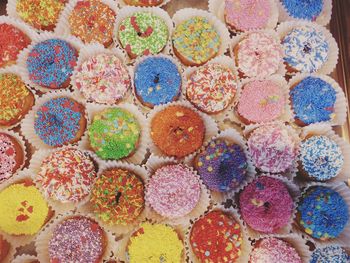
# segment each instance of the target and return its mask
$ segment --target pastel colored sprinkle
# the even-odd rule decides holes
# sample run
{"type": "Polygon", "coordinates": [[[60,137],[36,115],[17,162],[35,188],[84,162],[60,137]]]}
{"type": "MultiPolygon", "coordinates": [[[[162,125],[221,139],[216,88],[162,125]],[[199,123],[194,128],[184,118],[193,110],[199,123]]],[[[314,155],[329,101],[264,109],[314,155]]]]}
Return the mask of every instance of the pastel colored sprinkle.
{"type": "Polygon", "coordinates": [[[350,255],[341,247],[337,245],[330,245],[322,248],[315,248],[317,249],[312,252],[311,258],[309,263],[349,263],[350,261],[350,255]]]}

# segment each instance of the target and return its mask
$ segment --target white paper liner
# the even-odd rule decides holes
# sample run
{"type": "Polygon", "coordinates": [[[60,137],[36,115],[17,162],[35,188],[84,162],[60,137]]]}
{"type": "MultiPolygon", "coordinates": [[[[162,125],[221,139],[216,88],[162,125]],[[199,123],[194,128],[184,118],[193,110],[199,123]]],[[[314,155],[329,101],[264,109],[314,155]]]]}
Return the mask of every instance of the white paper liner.
{"type": "MultiPolygon", "coordinates": [[[[321,12],[316,18],[313,22],[315,22],[320,25],[324,26],[328,25],[331,19],[332,11],[332,0],[323,0],[323,4],[324,4],[323,8],[321,12]]],[[[279,12],[279,21],[277,22],[294,21],[299,21],[312,22],[305,19],[295,18],[289,15],[286,9],[281,1],[277,1],[278,8],[279,12]]]]}
{"type": "Polygon", "coordinates": [[[63,147],[62,145],[57,147],[46,144],[37,134],[34,126],[36,113],[44,103],[56,98],[62,98],[62,97],[71,99],[80,104],[84,107],[84,116],[86,120],[86,127],[84,132],[80,139],[76,142],[68,145],[77,145],[81,140],[86,132],[87,128],[87,124],[89,123],[89,116],[88,116],[85,102],[79,98],[75,96],[71,92],[62,90],[53,91],[45,94],[41,98],[36,101],[36,105],[32,108],[23,120],[22,119],[21,131],[25,138],[37,149],[51,149],[63,147]]]}
{"type": "MultiPolygon", "coordinates": [[[[130,6],[131,5],[127,5],[123,0],[115,0],[118,4],[120,7],[130,6]]],[[[171,0],[163,0],[164,1],[160,4],[156,6],[158,7],[162,7],[169,3],[171,0]]]]}
{"type": "MultiPolygon", "coordinates": [[[[158,7],[144,7],[124,6],[118,13],[118,14],[115,25],[113,34],[114,42],[120,49],[124,50],[119,40],[118,36],[119,26],[123,21],[125,19],[129,17],[133,14],[137,12],[142,12],[151,13],[162,19],[164,21],[168,28],[168,40],[165,46],[162,51],[158,53],[169,54],[171,47],[171,45],[170,40],[172,35],[173,29],[173,22],[170,17],[168,13],[164,10],[158,7]]],[[[132,63],[135,59],[131,58],[127,55],[127,63],[132,63]]],[[[121,1],[123,0],[118,0],[121,1]]]]}
{"type": "Polygon", "coordinates": [[[330,126],[326,124],[320,123],[318,124],[314,124],[304,128],[302,131],[301,137],[304,139],[308,137],[309,136],[313,136],[322,135],[327,137],[335,142],[340,148],[344,159],[344,163],[341,170],[337,176],[329,180],[326,181],[329,182],[344,182],[348,181],[350,177],[348,171],[350,171],[350,145],[343,139],[335,133],[331,126],[330,126]]]}
{"type": "Polygon", "coordinates": [[[235,209],[229,208],[225,208],[224,205],[220,204],[215,204],[210,210],[205,213],[194,219],[190,227],[187,229],[185,237],[185,242],[186,254],[189,259],[189,263],[201,263],[201,262],[195,255],[192,249],[192,247],[190,241],[190,237],[193,224],[197,221],[202,218],[207,214],[213,211],[219,210],[229,215],[240,225],[241,229],[242,237],[241,254],[239,258],[234,261],[234,262],[239,263],[247,263],[249,259],[249,255],[252,249],[250,241],[248,239],[247,231],[245,223],[243,222],[235,209]]]}
{"type": "MultiPolygon", "coordinates": [[[[338,61],[339,49],[336,41],[330,32],[324,27],[312,22],[294,21],[284,22],[279,25],[276,30],[279,37],[282,41],[285,36],[292,30],[295,28],[306,26],[310,26],[316,30],[322,32],[325,37],[327,42],[329,46],[328,57],[326,62],[322,66],[322,67],[317,70],[317,73],[328,75],[334,70],[336,66],[338,61]]],[[[295,75],[295,73],[288,72],[289,75],[295,75]]]]}
{"type": "Polygon", "coordinates": [[[40,262],[50,262],[49,249],[49,243],[53,233],[55,227],[66,219],[70,218],[79,217],[85,217],[90,219],[98,223],[101,228],[105,233],[106,245],[104,253],[100,262],[110,259],[111,255],[116,248],[116,244],[115,239],[116,238],[113,233],[106,229],[89,214],[69,211],[65,213],[60,214],[51,221],[50,224],[45,227],[37,236],[35,241],[35,245],[37,253],[37,257],[40,262]]]}
{"type": "Polygon", "coordinates": [[[46,40],[51,39],[59,39],[65,41],[70,44],[73,48],[75,48],[77,52],[77,56],[78,56],[79,50],[83,47],[83,43],[78,39],[76,37],[70,36],[62,36],[49,32],[43,32],[35,38],[33,38],[33,40],[32,44],[25,49],[19,54],[18,58],[17,63],[20,68],[20,69],[23,74],[23,80],[28,84],[35,89],[44,93],[50,91],[58,90],[59,89],[54,89],[46,88],[35,83],[30,79],[29,74],[26,63],[28,56],[31,51],[35,46],[37,44],[46,40]]]}
{"type": "Polygon", "coordinates": [[[172,19],[175,25],[175,28],[180,24],[185,21],[194,17],[198,16],[206,18],[215,28],[220,36],[221,40],[221,44],[219,48],[218,53],[214,56],[216,57],[222,55],[224,55],[229,47],[230,41],[230,36],[229,32],[224,23],[223,23],[217,18],[207,11],[202,10],[193,8],[186,8],[178,10],[173,16],[172,19]]]}
{"type": "Polygon", "coordinates": [[[31,263],[31,262],[39,259],[35,256],[26,254],[21,254],[23,255],[16,256],[14,260],[10,262],[15,263],[31,263]]]}
{"type": "MultiPolygon", "coordinates": [[[[155,115],[170,106],[181,106],[186,107],[192,110],[198,114],[202,119],[204,123],[205,129],[205,133],[204,137],[203,144],[207,141],[209,140],[218,133],[218,128],[216,123],[212,118],[205,114],[195,109],[189,102],[185,101],[179,101],[175,102],[169,103],[166,104],[157,106],[148,114],[147,119],[146,129],[150,134],[151,130],[151,122],[155,115]]],[[[154,144],[152,139],[150,137],[149,139],[149,149],[151,153],[157,156],[166,157],[170,157],[165,154],[154,144]]],[[[182,158],[177,158],[180,159],[185,159],[193,157],[199,149],[192,153],[182,158]]]]}
{"type": "MultiPolygon", "coordinates": [[[[17,247],[26,245],[32,242],[35,238],[37,234],[38,233],[31,235],[12,235],[7,233],[0,229],[0,235],[1,235],[14,246],[17,247]]],[[[31,170],[26,169],[18,173],[10,179],[0,185],[0,192],[1,192],[8,187],[19,182],[22,182],[26,180],[29,180],[34,182],[34,176],[31,170]]],[[[45,225],[47,225],[55,214],[56,212],[55,208],[46,200],[47,204],[48,204],[49,210],[47,221],[45,222],[41,228],[41,229],[45,228],[45,225]]],[[[40,189],[35,185],[38,190],[40,191],[40,189]]],[[[44,199],[44,194],[43,197],[44,199]]]]}
{"type": "MultiPolygon", "coordinates": [[[[140,135],[139,139],[138,144],[134,152],[129,156],[125,158],[119,159],[119,161],[123,161],[136,164],[141,164],[145,157],[147,152],[147,146],[149,142],[149,135],[148,128],[146,124],[146,118],[139,110],[136,106],[128,103],[125,103],[114,106],[101,105],[93,104],[87,104],[87,110],[89,117],[88,128],[93,121],[95,115],[106,109],[113,108],[118,108],[123,109],[133,114],[137,120],[139,124],[140,128],[140,135]]],[[[93,151],[89,141],[88,131],[87,131],[78,145],[83,149],[93,151]]],[[[96,157],[100,160],[103,158],[96,157]]]]}
{"type": "MultiPolygon", "coordinates": [[[[304,79],[308,77],[314,77],[319,78],[326,82],[332,86],[336,93],[336,99],[334,107],[334,113],[335,115],[333,119],[325,122],[333,126],[342,125],[346,122],[347,116],[348,106],[346,98],[344,94],[344,92],[337,82],[332,78],[328,76],[320,74],[315,73],[309,74],[303,74],[299,73],[293,77],[289,80],[289,89],[292,90],[292,88],[304,79]]],[[[290,105],[291,104],[293,103],[290,101],[290,105]]],[[[291,99],[290,97],[289,100],[291,100],[291,99]]],[[[293,115],[295,115],[294,112],[293,115]]]]}
{"type": "Polygon", "coordinates": [[[132,103],[131,93],[132,83],[132,71],[131,67],[126,65],[125,61],[127,60],[126,55],[122,50],[115,48],[108,49],[104,48],[104,46],[100,44],[95,43],[93,44],[89,44],[80,49],[77,64],[74,69],[73,74],[71,78],[71,83],[77,97],[84,101],[98,104],[115,105],[119,103],[125,102],[132,103]],[[99,54],[103,54],[114,55],[119,58],[122,63],[127,70],[129,74],[131,82],[129,87],[127,91],[124,95],[123,98],[112,104],[106,103],[99,103],[91,100],[83,95],[77,87],[76,82],[76,76],[79,70],[83,63],[92,57],[99,55],[99,54]]]}
{"type": "MultiPolygon", "coordinates": [[[[238,34],[232,38],[231,43],[230,41],[229,47],[230,55],[234,62],[236,64],[235,59],[235,55],[234,48],[244,39],[251,33],[257,32],[260,33],[265,33],[272,37],[273,38],[279,43],[280,43],[280,39],[278,35],[275,30],[267,29],[262,30],[250,31],[249,31],[238,34]]],[[[285,65],[283,63],[283,59],[281,59],[281,61],[277,71],[273,73],[273,75],[275,74],[283,76],[285,75],[286,71],[285,65]]],[[[241,78],[247,78],[245,77],[243,72],[243,77],[241,78]]],[[[236,65],[237,66],[237,67],[239,71],[239,65],[236,65]]],[[[283,48],[281,45],[281,50],[283,50],[283,48]]]]}
{"type": "Polygon", "coordinates": [[[328,183],[312,182],[308,184],[302,191],[299,200],[301,200],[303,194],[307,192],[308,189],[316,186],[320,186],[327,187],[335,191],[341,195],[348,207],[349,213],[349,219],[342,233],[336,238],[331,239],[323,241],[319,239],[314,238],[305,233],[301,228],[295,218],[293,225],[293,232],[294,232],[306,237],[307,239],[312,241],[316,246],[331,245],[339,245],[345,247],[349,247],[350,233],[350,192],[349,187],[344,183],[338,182],[332,183],[328,183]]]}
{"type": "MultiPolygon", "coordinates": [[[[220,19],[220,21],[226,24],[225,15],[225,0],[209,0],[209,4],[208,7],[210,12],[220,19]]],[[[278,21],[279,13],[278,7],[276,2],[280,2],[279,1],[273,0],[269,0],[271,11],[270,9],[271,13],[270,16],[265,27],[261,28],[257,28],[248,30],[249,31],[253,30],[266,29],[274,29],[276,26],[278,21]]],[[[235,33],[239,32],[241,30],[232,30],[234,29],[230,27],[232,26],[227,25],[227,28],[231,31],[235,33]]]]}
{"type": "MultiPolygon", "coordinates": [[[[247,78],[242,80],[241,83],[241,88],[239,94],[237,94],[237,101],[238,101],[233,113],[229,116],[230,120],[244,127],[244,126],[248,125],[250,125],[243,122],[238,113],[238,109],[237,108],[245,85],[251,82],[259,80],[268,80],[273,82],[280,87],[284,94],[285,100],[285,106],[280,116],[273,120],[272,121],[292,122],[293,118],[291,107],[289,99],[289,93],[288,84],[284,77],[283,76],[274,74],[275,75],[268,76],[261,78],[247,78]]],[[[259,122],[259,124],[263,124],[268,122],[259,122]]]]}
{"type": "MultiPolygon", "coordinates": [[[[81,0],[69,0],[65,7],[61,13],[57,23],[57,25],[55,29],[55,34],[62,36],[68,36],[73,35],[70,28],[69,18],[72,12],[77,4],[81,0]]],[[[99,1],[106,5],[115,12],[114,13],[116,18],[118,14],[118,8],[117,3],[112,0],[101,0],[99,1]]],[[[80,39],[77,35],[76,37],[80,39]]],[[[86,44],[90,44],[88,43],[83,43],[86,44]]]]}
{"type": "Polygon", "coordinates": [[[48,196],[46,192],[41,185],[36,179],[37,176],[41,170],[41,165],[45,158],[56,151],[59,151],[65,148],[73,148],[81,151],[89,155],[90,159],[94,164],[96,173],[98,173],[99,164],[97,160],[95,155],[91,152],[82,150],[75,146],[67,146],[57,149],[45,150],[41,149],[35,152],[32,156],[31,163],[30,161],[29,169],[33,175],[33,179],[38,188],[46,199],[50,206],[54,208],[58,213],[62,213],[68,211],[74,210],[88,201],[89,196],[84,197],[83,199],[78,202],[62,202],[54,199],[48,196]]]}

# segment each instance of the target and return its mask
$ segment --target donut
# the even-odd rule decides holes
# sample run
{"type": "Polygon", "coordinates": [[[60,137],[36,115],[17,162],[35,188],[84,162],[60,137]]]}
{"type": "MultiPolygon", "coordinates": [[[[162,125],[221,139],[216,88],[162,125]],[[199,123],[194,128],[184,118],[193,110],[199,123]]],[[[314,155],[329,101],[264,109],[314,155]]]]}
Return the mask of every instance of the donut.
{"type": "Polygon", "coordinates": [[[285,106],[287,102],[287,99],[281,86],[275,82],[271,80],[252,80],[243,86],[240,97],[238,101],[237,108],[237,113],[240,119],[243,123],[248,125],[256,123],[269,122],[278,119],[284,112],[285,106]]]}
{"type": "Polygon", "coordinates": [[[225,22],[231,30],[245,31],[257,29],[262,29],[266,27],[272,14],[271,1],[267,0],[225,0],[224,11],[225,22]]]}
{"type": "Polygon", "coordinates": [[[124,1],[127,5],[136,6],[146,7],[153,6],[157,6],[163,3],[165,1],[163,0],[124,0],[124,1]]]}
{"type": "Polygon", "coordinates": [[[148,57],[138,64],[135,69],[134,82],[135,92],[136,96],[141,103],[147,107],[152,108],[157,105],[164,104],[174,101],[179,97],[181,90],[182,79],[177,65],[171,60],[165,57],[148,57]]]}
{"type": "Polygon", "coordinates": [[[106,47],[110,46],[113,41],[113,36],[114,24],[116,16],[115,12],[107,5],[102,2],[98,0],[79,0],[75,6],[68,19],[71,34],[81,39],[84,43],[97,42],[102,44],[106,47]]]}
{"type": "Polygon", "coordinates": [[[205,131],[205,125],[200,115],[191,109],[187,107],[179,105],[170,105],[165,108],[156,114],[151,121],[151,138],[156,146],[166,155],[181,158],[194,152],[201,147],[204,139],[205,131]]]}
{"type": "Polygon", "coordinates": [[[284,61],[287,66],[287,70],[291,73],[295,72],[310,73],[318,71],[323,65],[327,62],[329,53],[329,45],[325,36],[322,31],[310,26],[299,26],[291,30],[284,36],[282,40],[282,44],[284,49],[284,61]]]}
{"type": "Polygon", "coordinates": [[[192,250],[199,262],[215,263],[220,262],[235,262],[240,256],[242,252],[242,242],[243,244],[242,230],[239,223],[229,215],[219,210],[213,210],[195,221],[191,228],[190,237],[189,237],[192,250]]]}
{"type": "Polygon", "coordinates": [[[85,110],[84,106],[72,99],[67,97],[60,97],[56,98],[53,98],[42,104],[35,113],[34,122],[34,130],[38,137],[46,144],[53,147],[57,147],[74,143],[80,140],[85,131],[87,125],[87,121],[85,117],[85,110]]]}
{"type": "Polygon", "coordinates": [[[70,79],[77,61],[78,54],[77,50],[64,40],[58,39],[49,39],[36,44],[29,53],[26,64],[30,80],[37,85],[47,88],[52,89],[65,88],[69,85],[70,79]]]}
{"type": "Polygon", "coordinates": [[[285,10],[287,11],[288,15],[294,18],[306,20],[311,21],[315,21],[318,16],[320,15],[323,10],[324,6],[324,0],[315,0],[311,1],[307,0],[282,0],[281,2],[285,10]]]}
{"type": "Polygon", "coordinates": [[[137,149],[141,134],[141,129],[140,124],[134,114],[122,108],[115,107],[113,108],[108,108],[96,114],[93,119],[88,131],[90,145],[95,153],[102,159],[107,159],[118,160],[132,155],[137,149]]]}
{"type": "Polygon", "coordinates": [[[350,262],[350,256],[348,252],[344,249],[338,245],[328,245],[324,247],[319,247],[314,250],[311,255],[310,263],[328,263],[333,262],[337,263],[346,262],[350,262]]]}
{"type": "Polygon", "coordinates": [[[110,54],[99,54],[89,58],[81,64],[75,73],[75,85],[87,100],[98,103],[114,104],[124,98],[131,85],[131,81],[128,70],[121,60],[116,55],[110,54]]]}
{"type": "Polygon", "coordinates": [[[15,26],[11,24],[4,23],[0,23],[0,68],[1,68],[15,64],[19,53],[25,48],[30,45],[31,39],[21,30],[15,26]]]}
{"type": "Polygon", "coordinates": [[[225,66],[215,63],[207,64],[194,71],[189,77],[186,88],[186,97],[195,107],[204,112],[210,114],[218,113],[226,109],[232,102],[235,96],[237,89],[237,78],[231,69],[225,66]]]}
{"type": "Polygon", "coordinates": [[[297,208],[297,214],[296,221],[300,228],[307,234],[315,239],[324,241],[336,238],[343,232],[349,221],[349,209],[347,204],[343,197],[336,191],[325,186],[314,186],[306,190],[302,195],[297,208]]]}
{"type": "Polygon", "coordinates": [[[177,25],[173,34],[172,41],[173,46],[175,55],[179,58],[181,62],[187,66],[197,66],[201,65],[205,63],[218,54],[221,44],[221,38],[217,30],[211,23],[207,18],[199,16],[195,16],[191,18],[184,21],[177,25]]]}
{"type": "Polygon", "coordinates": [[[292,109],[293,109],[295,122],[300,126],[304,126],[315,123],[329,121],[333,120],[335,116],[336,91],[334,89],[331,84],[319,78],[310,76],[305,78],[292,87],[290,91],[290,98],[292,109]]]}
{"type": "Polygon", "coordinates": [[[55,226],[48,242],[48,251],[50,262],[54,263],[63,262],[73,262],[77,263],[96,262],[101,262],[106,249],[108,240],[104,231],[98,223],[87,217],[81,216],[72,216],[65,219],[55,226]]]}
{"type": "Polygon", "coordinates": [[[285,184],[281,180],[265,176],[261,176],[256,179],[247,185],[239,195],[239,201],[240,211],[243,219],[253,230],[268,234],[275,233],[279,231],[282,228],[288,225],[291,221],[293,210],[293,200],[285,184]]]}
{"type": "Polygon", "coordinates": [[[248,77],[265,77],[276,73],[279,69],[283,61],[283,52],[282,47],[278,40],[276,39],[270,34],[266,32],[249,32],[234,48],[235,62],[238,69],[243,76],[248,77]]]}
{"type": "Polygon", "coordinates": [[[95,182],[91,192],[90,202],[93,208],[94,213],[104,222],[113,225],[119,224],[124,225],[130,224],[134,222],[144,209],[144,186],[142,181],[134,172],[120,168],[112,168],[104,171],[95,182]]]}
{"type": "Polygon", "coordinates": [[[215,139],[210,141],[203,151],[202,151],[195,157],[194,166],[203,181],[211,191],[227,192],[239,188],[244,181],[246,180],[248,163],[243,148],[237,144],[228,142],[228,141],[221,139],[215,139]]]}
{"type": "Polygon", "coordinates": [[[173,165],[166,165],[156,170],[147,183],[145,197],[148,204],[159,214],[168,218],[178,218],[187,215],[195,208],[199,201],[201,193],[201,186],[198,176],[186,166],[179,164],[175,164],[173,165]]]}
{"type": "Polygon", "coordinates": [[[89,155],[75,148],[68,147],[58,150],[56,150],[51,153],[42,161],[39,172],[36,177],[36,180],[40,185],[46,196],[62,203],[73,202],[78,202],[85,198],[91,191],[93,182],[97,176],[95,166],[89,155]]]}
{"type": "Polygon", "coordinates": [[[58,21],[59,16],[61,12],[64,8],[68,0],[16,0],[16,11],[18,15],[22,20],[30,25],[36,29],[43,30],[53,31],[58,21]]]}
{"type": "Polygon", "coordinates": [[[27,114],[34,104],[35,98],[33,94],[18,75],[11,73],[0,73],[0,126],[8,127],[16,124],[20,122],[25,115],[27,114]]]}
{"type": "Polygon", "coordinates": [[[163,19],[156,15],[152,13],[146,12],[135,12],[132,16],[128,17],[121,21],[119,25],[118,36],[120,42],[122,46],[131,58],[135,58],[142,55],[156,54],[161,52],[167,44],[169,32],[168,27],[166,23],[163,19]]]}

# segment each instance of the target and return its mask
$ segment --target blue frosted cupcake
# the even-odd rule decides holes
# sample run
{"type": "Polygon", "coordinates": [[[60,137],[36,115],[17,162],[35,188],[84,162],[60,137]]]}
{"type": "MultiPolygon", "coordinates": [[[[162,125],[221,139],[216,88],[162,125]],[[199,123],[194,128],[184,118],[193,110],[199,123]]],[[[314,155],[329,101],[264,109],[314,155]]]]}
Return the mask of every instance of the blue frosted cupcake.
{"type": "Polygon", "coordinates": [[[307,0],[281,0],[282,3],[284,8],[288,14],[290,16],[296,19],[301,19],[311,21],[315,21],[316,19],[321,13],[324,7],[324,0],[311,0],[313,1],[307,0]]]}
{"type": "Polygon", "coordinates": [[[141,62],[136,66],[134,78],[134,85],[136,97],[144,105],[150,108],[161,104],[165,104],[176,100],[180,94],[182,81],[178,66],[170,59],[165,57],[148,57],[141,62]]]}
{"type": "Polygon", "coordinates": [[[350,255],[341,247],[337,245],[331,245],[326,247],[318,248],[313,251],[309,263],[349,263],[350,261],[350,255]]]}
{"type": "Polygon", "coordinates": [[[336,92],[334,88],[327,82],[319,78],[310,76],[305,78],[301,81],[291,88],[290,94],[290,98],[296,124],[300,126],[305,126],[313,123],[322,122],[332,121],[335,116],[334,112],[336,101],[336,92]]]}

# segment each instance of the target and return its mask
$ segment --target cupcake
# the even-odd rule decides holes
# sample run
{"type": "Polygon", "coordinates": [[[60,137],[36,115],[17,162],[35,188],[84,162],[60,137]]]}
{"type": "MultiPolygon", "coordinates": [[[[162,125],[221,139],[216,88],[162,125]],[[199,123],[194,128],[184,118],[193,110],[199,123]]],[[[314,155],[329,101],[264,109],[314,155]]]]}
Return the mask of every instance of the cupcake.
{"type": "Polygon", "coordinates": [[[273,31],[258,31],[254,32],[250,32],[244,35],[237,44],[233,46],[233,54],[235,63],[241,76],[246,77],[265,77],[277,73],[281,66],[283,62],[283,51],[282,47],[277,38],[274,37],[273,31]]]}
{"type": "Polygon", "coordinates": [[[243,239],[242,229],[239,223],[229,214],[219,210],[213,210],[195,221],[192,226],[189,238],[191,249],[198,262],[206,262],[210,263],[223,262],[237,262],[242,253],[243,239]]]}
{"type": "Polygon", "coordinates": [[[27,114],[34,104],[35,100],[34,94],[31,91],[24,83],[19,75],[9,72],[8,73],[4,72],[5,73],[0,73],[0,101],[1,99],[0,108],[0,126],[5,127],[10,127],[19,123],[26,114],[27,114]]]}
{"type": "Polygon", "coordinates": [[[186,97],[195,107],[204,112],[210,114],[215,114],[224,111],[232,103],[237,91],[237,78],[232,70],[226,66],[216,63],[209,63],[195,70],[188,78],[186,89],[186,97]]]}
{"type": "Polygon", "coordinates": [[[269,263],[273,262],[284,263],[302,263],[302,260],[296,249],[292,245],[285,241],[281,239],[273,237],[269,237],[260,240],[256,242],[252,251],[250,255],[249,262],[252,263],[269,263]]]}
{"type": "Polygon", "coordinates": [[[62,203],[66,203],[70,202],[77,203],[83,200],[91,191],[93,182],[97,176],[96,173],[96,168],[90,156],[86,153],[71,147],[66,147],[52,152],[42,160],[40,168],[36,176],[36,180],[44,191],[46,197],[62,203]]]}
{"type": "Polygon", "coordinates": [[[141,224],[139,228],[131,235],[127,248],[128,262],[132,263],[149,262],[183,262],[184,258],[184,248],[183,241],[179,237],[178,233],[172,228],[166,225],[162,224],[151,224],[146,222],[146,223],[141,224]]]}
{"type": "Polygon", "coordinates": [[[248,161],[243,148],[237,144],[224,139],[218,138],[220,139],[212,139],[204,149],[199,153],[197,155],[194,160],[194,166],[203,181],[211,191],[226,192],[238,189],[247,178],[248,166],[248,161]]]}
{"type": "Polygon", "coordinates": [[[146,58],[137,64],[135,68],[134,83],[134,89],[136,97],[141,103],[147,107],[152,108],[155,106],[168,103],[176,100],[180,96],[182,81],[181,74],[178,67],[170,57],[156,56],[146,58]]]}
{"type": "Polygon", "coordinates": [[[304,0],[282,0],[281,3],[288,15],[293,18],[311,21],[315,21],[319,15],[320,15],[324,8],[325,2],[324,0],[316,0],[312,1],[304,0]]]}
{"type": "Polygon", "coordinates": [[[35,235],[45,224],[50,218],[52,212],[43,196],[30,179],[25,179],[25,180],[16,182],[7,186],[0,191],[0,230],[11,236],[28,236],[35,235]]]}
{"type": "Polygon", "coordinates": [[[157,6],[163,3],[165,1],[163,0],[122,0],[126,3],[125,4],[133,6],[139,6],[144,7],[157,6]]]}
{"type": "Polygon", "coordinates": [[[101,53],[90,57],[81,64],[75,72],[74,77],[75,85],[82,95],[89,101],[108,104],[115,104],[125,97],[131,85],[131,81],[128,70],[122,61],[117,55],[113,54],[101,53]]]}
{"type": "Polygon", "coordinates": [[[173,34],[172,38],[172,42],[175,55],[179,58],[181,62],[187,66],[197,66],[201,65],[205,63],[216,56],[219,52],[222,42],[220,34],[216,28],[210,20],[205,17],[199,16],[194,16],[190,18],[183,21],[177,25],[173,34]]]}
{"type": "Polygon", "coordinates": [[[205,136],[205,125],[201,116],[196,112],[190,108],[180,105],[171,105],[164,108],[155,114],[151,120],[151,137],[153,142],[160,150],[164,155],[180,158],[193,153],[201,147],[205,136]]]}
{"type": "Polygon", "coordinates": [[[133,113],[123,108],[113,107],[115,108],[108,108],[96,114],[93,119],[88,131],[90,145],[93,150],[100,158],[116,160],[129,157],[135,152],[138,146],[141,134],[141,127],[139,121],[133,113]]]}
{"type": "Polygon", "coordinates": [[[150,178],[147,184],[145,196],[147,203],[159,214],[168,218],[178,218],[187,215],[193,211],[199,202],[201,194],[201,184],[197,175],[187,167],[181,164],[171,164],[158,168],[150,178]]]}
{"type": "Polygon", "coordinates": [[[30,81],[39,86],[50,89],[66,88],[70,83],[70,78],[77,60],[78,52],[71,44],[64,40],[54,38],[45,40],[34,45],[30,51],[26,60],[26,65],[30,81]]]}
{"type": "Polygon", "coordinates": [[[3,238],[4,237],[0,235],[0,262],[5,262],[5,260],[8,256],[10,252],[11,246],[11,244],[3,238]]]}
{"type": "Polygon", "coordinates": [[[292,219],[293,211],[293,200],[285,183],[279,179],[263,176],[256,179],[246,186],[239,196],[239,204],[242,217],[249,227],[255,231],[268,234],[277,233],[289,225],[292,219]]]}
{"type": "Polygon", "coordinates": [[[327,61],[329,56],[330,48],[329,44],[324,33],[319,29],[310,25],[301,25],[293,28],[282,37],[282,43],[284,51],[284,62],[286,66],[289,73],[301,72],[304,73],[310,73],[318,71],[327,61]]]}
{"type": "Polygon", "coordinates": [[[346,263],[350,262],[350,255],[343,248],[338,245],[330,245],[324,247],[316,248],[312,253],[309,263],[346,263]]]}
{"type": "Polygon", "coordinates": [[[48,250],[49,258],[50,262],[74,262],[78,263],[95,262],[101,262],[107,246],[108,240],[105,232],[98,223],[87,217],[78,215],[80,216],[73,216],[66,218],[55,226],[49,239],[48,250]]]}
{"type": "Polygon", "coordinates": [[[19,168],[24,164],[25,156],[24,146],[17,138],[10,134],[6,133],[0,132],[0,184],[6,180],[12,177],[19,168]]]}
{"type": "Polygon", "coordinates": [[[295,85],[291,87],[290,94],[290,99],[293,111],[294,111],[294,118],[297,125],[301,126],[305,126],[313,123],[331,121],[335,118],[335,106],[337,98],[335,89],[333,88],[331,84],[320,78],[315,76],[308,76],[303,79],[295,85]]]}
{"type": "Polygon", "coordinates": [[[304,176],[305,176],[309,179],[319,181],[324,181],[329,180],[336,177],[341,171],[344,163],[344,158],[342,150],[338,144],[333,140],[326,136],[312,136],[303,140],[300,146],[300,152],[299,163],[304,176]]]}
{"type": "Polygon", "coordinates": [[[85,117],[85,107],[73,99],[66,97],[56,97],[58,98],[53,98],[47,101],[40,106],[35,113],[34,120],[34,130],[37,136],[47,145],[53,147],[58,147],[78,142],[84,133],[87,125],[87,121],[85,117]]]}
{"type": "Polygon", "coordinates": [[[114,23],[116,18],[116,14],[111,7],[110,7],[102,1],[94,0],[78,0],[72,11],[69,16],[68,21],[70,29],[70,33],[80,39],[85,43],[97,42],[102,44],[106,47],[110,46],[113,42],[113,37],[114,23]]]}
{"type": "Polygon", "coordinates": [[[248,148],[255,166],[260,170],[264,172],[275,173],[280,173],[285,172],[293,168],[297,157],[298,149],[298,140],[291,129],[284,125],[276,123],[277,124],[265,124],[255,129],[249,134],[248,143],[248,148]]]}
{"type": "Polygon", "coordinates": [[[276,82],[271,79],[267,79],[263,80],[252,80],[245,84],[242,89],[238,102],[236,109],[239,118],[243,123],[247,125],[251,124],[268,122],[273,121],[281,117],[284,113],[287,100],[283,87],[276,82]]]}
{"type": "Polygon", "coordinates": [[[24,32],[19,28],[12,24],[4,22],[5,23],[0,23],[0,68],[1,68],[15,64],[19,53],[28,46],[30,45],[31,41],[30,37],[24,32]]]}
{"type": "Polygon", "coordinates": [[[325,186],[315,186],[307,189],[303,194],[297,208],[297,215],[296,222],[303,231],[312,237],[318,240],[323,240],[321,241],[337,238],[342,233],[349,221],[349,209],[344,199],[337,191],[325,186]]]}
{"type": "Polygon", "coordinates": [[[169,30],[167,24],[165,20],[159,16],[153,13],[149,12],[136,12],[131,15],[123,19],[118,26],[118,38],[121,45],[126,51],[130,58],[135,58],[139,56],[160,53],[165,47],[168,41],[169,35],[169,30]]]}
{"type": "Polygon", "coordinates": [[[64,9],[65,5],[68,1],[66,0],[16,0],[16,10],[17,14],[22,20],[30,25],[36,29],[41,30],[45,30],[52,31],[54,30],[60,14],[63,9],[64,9]]]}
{"type": "Polygon", "coordinates": [[[104,222],[110,225],[125,225],[133,223],[140,215],[144,208],[144,185],[142,179],[132,171],[122,168],[109,168],[111,169],[104,170],[96,180],[92,188],[90,198],[90,204],[92,207],[94,214],[100,218],[104,222]]]}

